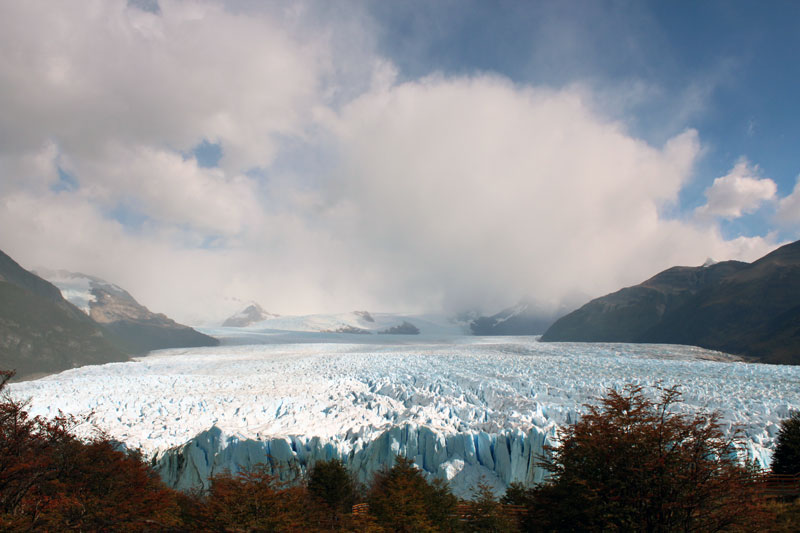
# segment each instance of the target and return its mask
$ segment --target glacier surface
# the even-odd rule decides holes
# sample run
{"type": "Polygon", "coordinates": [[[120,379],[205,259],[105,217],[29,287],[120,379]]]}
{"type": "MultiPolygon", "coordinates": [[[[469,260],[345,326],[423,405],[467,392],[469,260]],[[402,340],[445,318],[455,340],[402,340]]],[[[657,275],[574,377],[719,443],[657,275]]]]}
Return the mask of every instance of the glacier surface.
{"type": "Polygon", "coordinates": [[[577,420],[585,403],[593,401],[608,389],[629,384],[681,386],[684,410],[719,410],[725,430],[741,427],[747,455],[767,468],[780,421],[800,406],[800,367],[742,363],[727,355],[686,346],[617,344],[541,343],[530,337],[378,336],[296,333],[218,328],[204,331],[224,339],[221,347],[162,350],[131,362],[82,367],[38,380],[9,385],[13,395],[30,401],[29,412],[51,418],[61,412],[92,417],[75,430],[86,435],[99,429],[131,448],[139,448],[152,460],[167,483],[180,488],[206,486],[209,475],[265,463],[285,480],[299,474],[316,460],[340,456],[364,482],[399,453],[409,456],[429,475],[448,479],[457,493],[466,496],[482,477],[500,493],[511,481],[536,482],[545,474],[536,462],[546,444],[555,442],[557,427],[577,420]]]}

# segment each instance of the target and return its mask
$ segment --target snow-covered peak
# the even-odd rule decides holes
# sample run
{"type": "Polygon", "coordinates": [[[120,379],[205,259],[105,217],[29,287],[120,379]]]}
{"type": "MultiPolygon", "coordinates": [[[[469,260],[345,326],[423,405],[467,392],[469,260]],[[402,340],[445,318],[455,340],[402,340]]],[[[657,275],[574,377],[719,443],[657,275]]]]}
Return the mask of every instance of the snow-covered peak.
{"type": "Polygon", "coordinates": [[[57,287],[61,292],[63,297],[88,315],[91,313],[91,304],[97,302],[97,295],[94,289],[101,288],[118,292],[125,292],[120,287],[105,281],[100,278],[79,273],[75,273],[64,270],[55,270],[39,269],[35,273],[45,279],[57,287]]]}
{"type": "Polygon", "coordinates": [[[276,314],[265,311],[258,303],[250,301],[242,310],[227,318],[222,324],[223,327],[246,327],[258,322],[281,316],[276,314]]]}

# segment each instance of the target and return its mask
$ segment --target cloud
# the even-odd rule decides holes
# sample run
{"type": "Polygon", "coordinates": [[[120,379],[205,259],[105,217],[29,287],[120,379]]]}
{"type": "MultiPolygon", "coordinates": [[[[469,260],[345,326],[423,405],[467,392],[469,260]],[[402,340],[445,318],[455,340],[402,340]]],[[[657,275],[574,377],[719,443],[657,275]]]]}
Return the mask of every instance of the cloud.
{"type": "Polygon", "coordinates": [[[741,159],[727,175],[715,179],[712,185],[704,192],[708,202],[697,209],[697,213],[702,216],[712,215],[730,219],[737,218],[745,214],[754,212],[766,202],[774,199],[778,188],[772,179],[758,177],[758,168],[753,166],[746,159],[741,159]]]}
{"type": "Polygon", "coordinates": [[[260,208],[257,202],[258,188],[254,180],[240,174],[231,174],[217,168],[201,168],[195,158],[187,158],[177,153],[148,146],[116,146],[110,146],[92,158],[80,158],[71,163],[68,169],[82,180],[84,194],[109,209],[119,204],[128,204],[146,216],[162,223],[187,226],[198,230],[221,235],[235,235],[248,226],[258,224],[260,208]]]}
{"type": "Polygon", "coordinates": [[[501,78],[481,76],[466,78],[433,77],[365,94],[343,110],[335,127],[342,164],[331,196],[347,208],[346,231],[358,248],[355,256],[368,257],[372,267],[384,274],[384,281],[372,289],[389,301],[428,301],[452,310],[503,305],[526,293],[546,303],[561,302],[568,294],[597,295],[643,279],[674,263],[700,264],[708,253],[726,259],[740,247],[723,241],[714,228],[703,228],[664,216],[691,177],[693,166],[701,148],[696,131],[688,130],[670,139],[663,147],[654,147],[628,134],[622,125],[594,112],[579,89],[550,90],[516,86],[501,78]]]}
{"type": "Polygon", "coordinates": [[[225,153],[221,164],[229,170],[268,165],[279,149],[280,137],[303,136],[307,118],[319,100],[319,82],[329,65],[325,43],[313,34],[303,35],[301,41],[286,30],[287,22],[275,16],[252,17],[244,13],[233,13],[217,3],[162,1],[158,14],[130,7],[122,0],[94,1],[77,10],[60,3],[24,2],[5,5],[0,30],[0,47],[7,52],[0,73],[4,118],[0,126],[0,151],[11,153],[36,149],[49,139],[56,139],[60,146],[75,157],[91,157],[110,140],[133,145],[159,144],[186,152],[204,139],[220,143],[225,153]]]}
{"type": "MultiPolygon", "coordinates": [[[[549,88],[514,83],[496,74],[436,75],[409,81],[392,61],[375,52],[372,23],[356,6],[351,13],[306,2],[289,8],[160,0],[158,10],[144,11],[121,1],[96,1],[79,10],[32,1],[2,4],[0,45],[6,52],[0,65],[0,108],[0,247],[27,267],[65,268],[98,275],[129,289],[144,305],[191,323],[222,319],[244,300],[255,300],[276,313],[300,313],[354,309],[459,311],[473,307],[492,312],[528,294],[546,306],[573,303],[640,281],[673,264],[701,264],[707,257],[752,260],[775,246],[774,236],[725,240],[716,225],[678,217],[680,192],[690,181],[703,148],[699,133],[689,128],[654,146],[628,131],[624,117],[604,112],[592,85],[549,88]],[[190,154],[203,142],[220,145],[219,167],[205,168],[190,154]],[[58,186],[66,174],[71,186],[58,186]]],[[[744,178],[763,183],[745,166],[744,178]]],[[[739,199],[741,213],[751,205],[739,199]]]]}
{"type": "Polygon", "coordinates": [[[793,192],[779,201],[778,207],[776,215],[776,220],[782,225],[791,227],[796,226],[800,226],[800,176],[798,176],[793,192]]]}

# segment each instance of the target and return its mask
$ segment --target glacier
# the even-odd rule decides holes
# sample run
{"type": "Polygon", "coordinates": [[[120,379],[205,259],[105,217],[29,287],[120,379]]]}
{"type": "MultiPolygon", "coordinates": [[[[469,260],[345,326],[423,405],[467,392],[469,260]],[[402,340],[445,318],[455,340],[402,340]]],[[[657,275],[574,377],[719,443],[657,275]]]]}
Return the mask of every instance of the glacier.
{"type": "Polygon", "coordinates": [[[219,347],[161,350],[130,362],[84,367],[9,386],[12,395],[29,401],[29,413],[52,418],[61,412],[87,418],[74,431],[86,436],[100,430],[129,448],[141,449],[169,485],[183,489],[207,486],[210,475],[264,464],[282,479],[291,480],[319,459],[342,458],[361,481],[368,482],[375,471],[392,464],[395,454],[410,456],[427,475],[448,480],[456,493],[466,497],[481,479],[500,493],[513,481],[533,483],[543,480],[544,472],[538,461],[547,445],[557,443],[557,428],[578,420],[584,404],[626,384],[682,388],[683,412],[719,410],[724,431],[742,430],[745,454],[760,466],[768,468],[779,422],[800,406],[800,367],[745,363],[732,356],[688,346],[619,344],[541,343],[531,337],[477,337],[428,334],[417,336],[374,336],[230,328],[203,330],[224,340],[219,347]]]}

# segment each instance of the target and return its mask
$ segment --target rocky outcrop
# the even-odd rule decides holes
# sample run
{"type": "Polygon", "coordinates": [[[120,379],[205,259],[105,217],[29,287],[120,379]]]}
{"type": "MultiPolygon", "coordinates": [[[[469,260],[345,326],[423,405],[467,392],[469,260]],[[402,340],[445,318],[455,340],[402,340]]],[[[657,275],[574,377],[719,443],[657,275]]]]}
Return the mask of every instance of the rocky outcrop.
{"type": "Polygon", "coordinates": [[[800,364],[800,241],[783,246],[751,264],[735,261],[709,262],[699,267],[673,267],[636,286],[629,287],[592,301],[555,322],[542,337],[543,341],[621,342],[685,344],[746,356],[763,362],[800,364]]]}
{"type": "Polygon", "coordinates": [[[415,325],[407,321],[403,321],[401,324],[387,328],[378,332],[380,334],[405,335],[417,335],[421,332],[415,325]]]}
{"type": "Polygon", "coordinates": [[[227,435],[216,426],[198,435],[182,446],[168,450],[153,458],[154,467],[169,486],[180,489],[207,488],[209,477],[222,472],[236,472],[262,463],[272,473],[285,481],[295,480],[317,461],[340,458],[361,482],[369,482],[376,471],[393,464],[395,455],[410,457],[428,476],[448,480],[456,493],[466,496],[482,477],[500,493],[512,482],[535,483],[543,480],[545,472],[540,465],[545,446],[554,443],[555,425],[545,430],[534,427],[526,433],[517,429],[494,434],[482,432],[443,435],[429,428],[409,424],[390,428],[373,440],[365,443],[354,434],[350,440],[324,441],[318,437],[308,438],[296,436],[261,440],[243,439],[227,435]]]}
{"type": "Polygon", "coordinates": [[[372,333],[372,332],[366,329],[357,327],[352,325],[344,325],[334,329],[323,330],[322,333],[330,333],[353,334],[357,334],[368,335],[372,333]]]}
{"type": "Polygon", "coordinates": [[[375,321],[371,314],[368,311],[365,310],[361,311],[354,311],[353,314],[367,322],[374,323],[375,321]]]}

